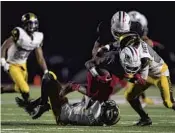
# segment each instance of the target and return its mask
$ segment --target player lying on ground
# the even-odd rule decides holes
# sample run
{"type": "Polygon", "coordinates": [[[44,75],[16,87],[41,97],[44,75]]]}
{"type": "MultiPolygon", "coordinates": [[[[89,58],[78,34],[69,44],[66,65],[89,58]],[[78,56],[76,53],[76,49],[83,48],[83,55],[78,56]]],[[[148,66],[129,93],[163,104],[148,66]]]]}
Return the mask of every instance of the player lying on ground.
{"type": "Polygon", "coordinates": [[[30,106],[27,105],[25,108],[30,108],[31,110],[30,114],[33,119],[35,119],[41,116],[45,111],[49,110],[50,105],[49,107],[48,99],[50,100],[51,108],[53,112],[56,122],[59,125],[69,125],[67,124],[74,125],[97,126],[108,125],[112,125],[116,124],[119,120],[119,109],[114,100],[109,100],[101,102],[97,100],[91,100],[93,99],[86,96],[85,96],[83,100],[79,102],[71,104],[68,101],[67,97],[63,97],[59,95],[61,89],[62,89],[61,85],[54,74],[52,73],[51,72],[49,78],[44,76],[42,82],[41,93],[41,97],[35,101],[31,102],[30,106]]]}
{"type": "Polygon", "coordinates": [[[27,68],[26,66],[26,62],[31,51],[35,50],[36,56],[39,64],[43,70],[45,77],[48,73],[47,66],[44,58],[43,55],[42,47],[43,43],[43,33],[38,31],[39,25],[38,19],[37,18],[35,14],[31,13],[27,13],[22,16],[22,27],[16,27],[12,30],[11,35],[3,44],[2,48],[1,49],[1,64],[6,72],[7,72],[12,79],[15,85],[7,88],[5,86],[1,88],[1,93],[5,92],[9,92],[15,91],[21,93],[22,96],[25,102],[27,102],[30,100],[29,95],[29,86],[27,82],[28,76],[27,68]],[[5,56],[7,50],[7,61],[5,56]]]}
{"type": "MultiPolygon", "coordinates": [[[[118,50],[120,46],[119,47],[118,38],[119,34],[115,34],[118,33],[115,29],[115,26],[121,22],[117,21],[116,17],[120,14],[120,16],[121,16],[123,15],[126,20],[129,24],[128,25],[129,31],[136,32],[141,36],[143,36],[143,29],[141,23],[137,21],[131,21],[130,23],[130,19],[127,13],[122,11],[120,11],[116,13],[112,16],[111,22],[105,21],[102,22],[98,25],[97,30],[98,35],[99,35],[97,40],[96,41],[94,46],[92,52],[93,57],[97,55],[98,51],[100,51],[101,48],[107,44],[110,44],[112,50],[118,50]]],[[[145,93],[142,93],[141,97],[143,102],[147,104],[153,104],[153,101],[149,98],[146,97],[145,93]]],[[[150,42],[150,40],[146,39],[149,40],[146,42],[150,42]]],[[[121,18],[122,21],[122,17],[119,18],[121,18]]],[[[120,78],[122,77],[117,77],[120,78]]]]}
{"type": "Polygon", "coordinates": [[[169,72],[168,67],[161,57],[146,43],[139,38],[139,35],[137,40],[136,36],[130,35],[128,36],[122,37],[122,39],[120,39],[120,43],[133,43],[122,49],[120,53],[120,57],[121,63],[124,69],[126,74],[133,75],[135,76],[133,77],[138,77],[142,83],[143,84],[131,83],[130,84],[126,90],[125,94],[126,98],[134,110],[139,114],[141,118],[136,125],[141,126],[150,125],[153,123],[148,115],[143,109],[138,98],[138,96],[152,85],[153,85],[157,86],[160,90],[164,106],[168,108],[175,110],[175,103],[173,97],[173,91],[170,80],[170,76],[169,72]]]}

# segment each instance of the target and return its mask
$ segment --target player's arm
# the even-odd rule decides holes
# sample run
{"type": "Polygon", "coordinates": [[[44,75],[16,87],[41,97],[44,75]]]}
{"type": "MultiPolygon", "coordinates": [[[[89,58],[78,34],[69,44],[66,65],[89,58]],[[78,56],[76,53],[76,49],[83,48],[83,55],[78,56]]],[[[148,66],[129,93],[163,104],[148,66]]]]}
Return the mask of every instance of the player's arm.
{"type": "Polygon", "coordinates": [[[5,40],[1,48],[1,58],[5,58],[6,52],[10,46],[14,43],[16,43],[17,39],[18,41],[19,35],[19,30],[16,28],[14,28],[11,32],[11,36],[7,39],[5,40]]]}
{"type": "Polygon", "coordinates": [[[48,68],[47,67],[46,62],[43,55],[43,51],[41,47],[39,47],[35,49],[35,52],[38,63],[41,67],[44,73],[47,73],[48,72],[48,68]]]}
{"type": "Polygon", "coordinates": [[[1,64],[4,68],[5,71],[8,71],[9,67],[9,64],[7,63],[5,57],[6,59],[5,55],[6,57],[6,51],[18,40],[19,36],[19,30],[16,28],[11,31],[11,36],[3,42],[1,49],[1,64]]]}
{"type": "Polygon", "coordinates": [[[6,56],[6,52],[8,49],[13,43],[13,39],[14,38],[10,37],[9,38],[5,40],[2,46],[1,51],[1,58],[0,63],[1,61],[1,65],[4,69],[4,71],[8,71],[9,69],[9,64],[7,63],[5,57],[6,59],[5,54],[6,56]]]}
{"type": "Polygon", "coordinates": [[[1,58],[5,58],[6,52],[11,45],[13,44],[13,39],[11,35],[9,38],[5,40],[1,48],[1,58]]]}
{"type": "Polygon", "coordinates": [[[98,50],[101,46],[100,41],[99,43],[98,38],[95,42],[94,46],[92,50],[92,56],[95,57],[97,53],[98,50]]]}
{"type": "Polygon", "coordinates": [[[96,69],[96,62],[94,57],[93,59],[89,60],[85,63],[85,65],[87,69],[92,75],[94,77],[99,76],[99,75],[96,69]]]}
{"type": "Polygon", "coordinates": [[[149,38],[147,37],[149,36],[144,36],[146,35],[142,36],[142,40],[152,47],[154,46],[153,43],[153,41],[149,38]]]}

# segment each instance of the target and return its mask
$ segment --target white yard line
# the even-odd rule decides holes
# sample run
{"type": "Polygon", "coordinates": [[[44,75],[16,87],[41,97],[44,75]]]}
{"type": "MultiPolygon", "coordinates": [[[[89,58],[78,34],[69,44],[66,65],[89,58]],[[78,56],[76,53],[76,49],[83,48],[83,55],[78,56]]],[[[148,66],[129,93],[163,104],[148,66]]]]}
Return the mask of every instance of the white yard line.
{"type": "MultiPolygon", "coordinates": [[[[91,129],[83,128],[85,129],[81,128],[71,128],[67,127],[65,128],[46,128],[43,130],[44,129],[39,129],[23,128],[11,128],[1,129],[2,132],[9,131],[11,133],[13,132],[11,131],[14,131],[18,133],[21,133],[18,131],[36,131],[51,132],[58,132],[60,130],[64,130],[68,132],[70,131],[73,132],[95,132],[93,131],[98,132],[118,132],[123,133],[121,132],[126,133],[147,133],[151,132],[147,130],[142,131],[144,130],[136,130],[138,131],[129,129],[127,131],[127,129],[124,131],[113,129],[91,129]]],[[[161,131],[163,132],[158,132],[161,133],[174,133],[172,132],[167,132],[161,131]]],[[[26,132],[21,132],[24,133],[28,133],[26,132]]]]}

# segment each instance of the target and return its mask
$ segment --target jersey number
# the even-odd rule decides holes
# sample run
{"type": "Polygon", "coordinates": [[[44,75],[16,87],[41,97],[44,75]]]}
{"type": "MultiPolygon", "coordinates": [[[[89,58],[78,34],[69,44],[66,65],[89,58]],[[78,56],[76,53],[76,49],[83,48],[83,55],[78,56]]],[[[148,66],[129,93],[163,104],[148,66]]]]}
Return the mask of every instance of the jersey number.
{"type": "Polygon", "coordinates": [[[14,56],[16,60],[17,59],[24,59],[28,57],[30,53],[31,52],[21,51],[17,51],[14,56]]]}
{"type": "Polygon", "coordinates": [[[148,50],[150,55],[153,57],[155,62],[160,63],[161,59],[161,58],[148,44],[148,50]]]}

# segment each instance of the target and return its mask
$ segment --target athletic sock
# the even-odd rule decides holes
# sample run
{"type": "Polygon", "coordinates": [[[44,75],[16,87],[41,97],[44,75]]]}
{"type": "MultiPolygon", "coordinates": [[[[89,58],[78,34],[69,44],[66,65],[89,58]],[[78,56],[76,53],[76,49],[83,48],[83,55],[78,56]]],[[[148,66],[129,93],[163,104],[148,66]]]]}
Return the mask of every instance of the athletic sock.
{"type": "Polygon", "coordinates": [[[133,109],[139,114],[141,118],[148,118],[148,114],[144,111],[141,105],[139,98],[135,98],[137,99],[134,99],[130,101],[129,102],[133,109]]]}

